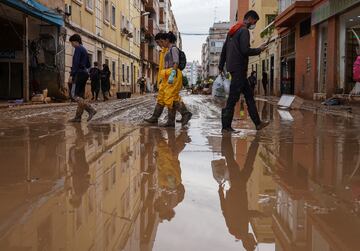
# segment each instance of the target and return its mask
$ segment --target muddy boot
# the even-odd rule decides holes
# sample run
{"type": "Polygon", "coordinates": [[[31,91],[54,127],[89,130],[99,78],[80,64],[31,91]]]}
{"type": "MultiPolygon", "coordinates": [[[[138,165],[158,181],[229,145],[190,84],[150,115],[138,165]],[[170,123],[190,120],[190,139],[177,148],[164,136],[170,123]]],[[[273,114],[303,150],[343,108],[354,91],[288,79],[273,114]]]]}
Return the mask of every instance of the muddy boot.
{"type": "Polygon", "coordinates": [[[164,106],[160,105],[161,104],[156,104],[152,117],[148,118],[149,119],[144,119],[144,121],[150,124],[157,124],[158,122],[158,120],[162,113],[164,109],[164,106]]]}
{"type": "Polygon", "coordinates": [[[162,125],[161,126],[161,127],[174,128],[175,128],[175,123],[176,111],[175,107],[171,109],[168,109],[168,119],[166,123],[162,125]]]}
{"type": "Polygon", "coordinates": [[[85,109],[88,113],[88,116],[87,121],[89,122],[97,112],[91,105],[87,104],[85,109]]]}
{"type": "Polygon", "coordinates": [[[75,117],[73,119],[69,120],[69,122],[74,123],[80,123],[82,119],[82,115],[84,111],[84,106],[82,104],[78,103],[78,107],[77,108],[75,117]]]}
{"type": "Polygon", "coordinates": [[[192,113],[189,111],[188,110],[183,102],[177,103],[177,101],[174,105],[177,111],[178,110],[182,116],[181,122],[182,126],[186,126],[191,119],[192,117],[192,113]]]}

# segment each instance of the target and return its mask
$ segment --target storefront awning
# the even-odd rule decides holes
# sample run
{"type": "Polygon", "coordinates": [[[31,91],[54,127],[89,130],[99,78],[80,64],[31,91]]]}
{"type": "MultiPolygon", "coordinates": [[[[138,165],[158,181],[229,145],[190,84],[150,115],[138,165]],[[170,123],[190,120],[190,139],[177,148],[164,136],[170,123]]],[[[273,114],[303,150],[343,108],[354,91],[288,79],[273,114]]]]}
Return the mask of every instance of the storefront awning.
{"type": "Polygon", "coordinates": [[[64,21],[62,16],[54,11],[43,5],[34,0],[2,0],[1,3],[3,3],[9,6],[27,14],[34,17],[49,23],[58,26],[64,26],[64,21]]]}

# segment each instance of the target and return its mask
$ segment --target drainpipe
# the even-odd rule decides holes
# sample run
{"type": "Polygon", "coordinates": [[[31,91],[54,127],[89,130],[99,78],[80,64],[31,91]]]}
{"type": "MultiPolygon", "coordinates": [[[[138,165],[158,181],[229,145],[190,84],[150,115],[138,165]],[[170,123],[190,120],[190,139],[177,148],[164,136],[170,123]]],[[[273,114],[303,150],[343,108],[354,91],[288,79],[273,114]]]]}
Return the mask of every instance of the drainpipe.
{"type": "Polygon", "coordinates": [[[24,60],[23,69],[23,98],[24,102],[28,102],[30,97],[29,96],[29,51],[29,47],[28,40],[29,42],[29,37],[28,22],[29,24],[28,16],[24,14],[23,19],[24,34],[23,35],[24,42],[23,43],[23,56],[24,60]]]}

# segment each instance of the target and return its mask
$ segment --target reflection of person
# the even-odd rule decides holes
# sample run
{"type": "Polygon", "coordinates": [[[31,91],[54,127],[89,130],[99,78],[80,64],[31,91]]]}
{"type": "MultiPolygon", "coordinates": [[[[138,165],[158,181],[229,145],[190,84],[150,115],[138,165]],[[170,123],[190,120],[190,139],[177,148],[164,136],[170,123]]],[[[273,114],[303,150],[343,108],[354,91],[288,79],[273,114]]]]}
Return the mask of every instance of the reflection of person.
{"type": "Polygon", "coordinates": [[[229,172],[230,186],[229,190],[224,193],[223,185],[219,185],[219,194],[222,212],[230,234],[232,234],[237,239],[242,241],[243,245],[246,250],[255,250],[256,242],[253,234],[249,232],[249,226],[250,218],[260,215],[260,213],[248,209],[247,182],[251,175],[258,148],[257,138],[252,142],[246,159],[244,168],[241,170],[234,157],[234,152],[230,136],[223,136],[221,145],[222,153],[226,160],[226,166],[229,172]]]}
{"type": "Polygon", "coordinates": [[[88,121],[90,121],[96,113],[96,110],[90,105],[86,102],[85,97],[85,91],[86,83],[89,77],[87,69],[91,67],[87,50],[83,47],[81,38],[79,34],[75,34],[70,37],[69,41],[75,49],[72,65],[70,77],[68,82],[72,84],[73,93],[72,97],[78,104],[77,111],[74,119],[70,120],[70,122],[81,122],[82,115],[85,109],[88,113],[88,121]]]}
{"type": "Polygon", "coordinates": [[[70,202],[76,209],[81,205],[83,195],[87,192],[90,184],[89,165],[87,162],[85,152],[85,137],[82,129],[80,124],[75,124],[76,139],[74,145],[70,148],[69,153],[69,159],[68,164],[70,168],[71,172],[71,178],[72,182],[71,183],[73,192],[71,197],[70,202]]]}
{"type": "Polygon", "coordinates": [[[263,72],[262,75],[262,83],[264,91],[265,96],[267,95],[268,79],[268,74],[265,72],[263,72]]]}
{"type": "Polygon", "coordinates": [[[190,140],[186,131],[182,131],[179,136],[176,137],[174,130],[170,129],[166,130],[168,138],[167,141],[161,134],[165,131],[156,130],[156,160],[158,175],[158,188],[160,192],[160,196],[155,200],[155,210],[159,213],[159,217],[163,220],[165,219],[169,221],[175,216],[174,208],[184,199],[185,191],[184,185],[182,184],[180,163],[179,158],[179,154],[182,152],[186,145],[190,140]]]}
{"type": "Polygon", "coordinates": [[[266,45],[265,44],[258,48],[250,48],[250,34],[249,29],[254,29],[259,19],[259,15],[254,11],[248,11],[244,17],[243,23],[239,27],[234,33],[231,32],[233,28],[230,31],[227,37],[222,50],[219,68],[220,73],[223,74],[225,65],[227,69],[231,74],[232,78],[231,82],[230,91],[226,106],[222,111],[222,129],[224,133],[233,132],[232,123],[234,115],[234,109],[240,98],[241,93],[243,93],[245,97],[250,117],[255,125],[257,130],[261,130],[268,125],[268,123],[262,122],[258,114],[253,92],[248,83],[247,74],[249,58],[251,56],[259,55],[262,51],[266,49],[266,45]]]}

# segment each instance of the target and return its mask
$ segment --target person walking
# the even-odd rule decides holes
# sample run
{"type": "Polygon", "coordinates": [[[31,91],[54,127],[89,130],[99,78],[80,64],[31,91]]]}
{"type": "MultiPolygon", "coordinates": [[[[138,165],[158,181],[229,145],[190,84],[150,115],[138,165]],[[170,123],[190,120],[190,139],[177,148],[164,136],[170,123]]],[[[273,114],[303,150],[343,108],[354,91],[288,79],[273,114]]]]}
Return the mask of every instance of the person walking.
{"type": "Polygon", "coordinates": [[[262,83],[264,91],[265,96],[267,96],[268,90],[267,92],[268,86],[268,74],[264,71],[262,74],[262,83]]]}
{"type": "Polygon", "coordinates": [[[111,73],[108,65],[107,64],[103,64],[103,68],[101,72],[101,88],[103,95],[104,101],[105,101],[109,100],[109,96],[110,86],[110,79],[111,73]]]}
{"type": "Polygon", "coordinates": [[[250,116],[258,131],[270,124],[267,122],[262,122],[259,116],[254,98],[254,94],[248,82],[247,75],[249,56],[254,56],[259,54],[266,49],[266,44],[264,44],[260,47],[255,49],[250,47],[250,34],[249,29],[254,29],[259,18],[258,14],[252,10],[245,14],[243,22],[240,22],[233,27],[228,34],[222,50],[219,67],[220,74],[224,74],[224,70],[225,64],[232,77],[230,88],[230,91],[226,106],[222,111],[222,132],[225,133],[229,132],[230,133],[236,131],[232,128],[232,124],[234,113],[234,107],[239,100],[242,92],[244,94],[250,116]]]}
{"type": "Polygon", "coordinates": [[[188,111],[179,94],[182,87],[182,72],[178,69],[179,59],[179,49],[175,46],[176,40],[176,36],[171,32],[167,33],[160,33],[154,38],[162,50],[160,54],[158,78],[157,80],[158,92],[157,102],[152,116],[144,121],[150,124],[157,124],[165,106],[168,108],[168,121],[162,126],[167,127],[175,127],[175,123],[176,111],[179,111],[182,116],[181,123],[183,127],[189,122],[192,116],[192,113],[188,111]],[[171,73],[173,73],[172,83],[168,83],[171,73]]]}
{"type": "Polygon", "coordinates": [[[86,102],[85,97],[85,91],[86,83],[89,77],[88,71],[87,69],[91,67],[87,50],[83,47],[82,42],[81,35],[75,34],[70,37],[69,41],[70,41],[75,50],[73,57],[72,66],[70,75],[69,79],[69,83],[71,83],[75,85],[74,95],[73,96],[74,100],[78,103],[76,114],[74,118],[69,121],[72,122],[81,122],[82,117],[84,110],[88,113],[88,117],[87,121],[90,121],[96,113],[96,111],[91,105],[86,102]]]}
{"type": "Polygon", "coordinates": [[[254,94],[255,94],[255,90],[257,83],[256,71],[252,71],[250,77],[248,79],[251,89],[252,89],[254,94]]]}
{"type": "Polygon", "coordinates": [[[91,68],[89,72],[90,73],[91,87],[92,96],[92,100],[98,100],[98,97],[100,89],[100,78],[101,72],[98,66],[98,62],[94,62],[94,67],[91,68]]]}
{"type": "Polygon", "coordinates": [[[140,78],[139,78],[138,82],[140,89],[140,93],[141,95],[145,94],[145,92],[146,80],[144,76],[140,78]]]}

